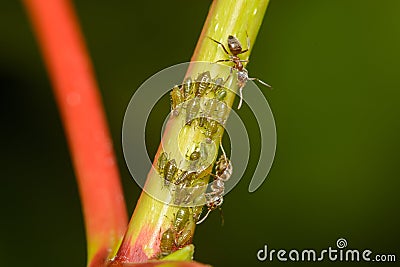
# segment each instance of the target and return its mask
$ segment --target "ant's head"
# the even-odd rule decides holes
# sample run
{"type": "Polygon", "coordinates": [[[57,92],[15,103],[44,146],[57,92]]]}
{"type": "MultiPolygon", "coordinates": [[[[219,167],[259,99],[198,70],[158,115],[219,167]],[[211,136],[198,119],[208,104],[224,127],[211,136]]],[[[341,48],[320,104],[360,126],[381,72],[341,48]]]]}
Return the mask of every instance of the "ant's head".
{"type": "Polygon", "coordinates": [[[242,48],[241,44],[237,38],[231,35],[229,35],[228,38],[228,45],[229,49],[232,54],[232,55],[236,56],[237,55],[241,52],[242,52],[242,48]]]}

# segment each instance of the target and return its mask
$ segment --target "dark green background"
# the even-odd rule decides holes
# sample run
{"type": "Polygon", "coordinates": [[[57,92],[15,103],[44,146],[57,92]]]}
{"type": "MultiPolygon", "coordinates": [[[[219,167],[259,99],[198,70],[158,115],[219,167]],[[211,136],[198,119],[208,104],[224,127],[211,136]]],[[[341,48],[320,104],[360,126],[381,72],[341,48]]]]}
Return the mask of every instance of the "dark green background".
{"type": "MultiPolygon", "coordinates": [[[[241,183],[227,195],[224,205],[225,226],[221,228],[219,213],[215,211],[207,221],[198,227],[194,242],[196,249],[195,260],[219,266],[280,266],[286,263],[258,263],[255,253],[266,244],[273,249],[312,248],[318,250],[333,246],[339,237],[347,238],[349,248],[370,249],[376,253],[396,254],[399,259],[399,217],[400,85],[400,1],[345,0],[327,1],[318,0],[298,1],[272,0],[251,55],[250,73],[272,84],[275,90],[264,90],[275,116],[278,140],[276,158],[267,180],[259,190],[250,195],[246,190],[257,160],[256,151],[252,154],[250,166],[241,183]]],[[[21,3],[16,0],[0,3],[1,167],[1,185],[0,256],[3,266],[85,266],[85,239],[78,193],[63,130],[44,66],[21,3]]],[[[128,208],[130,215],[140,192],[125,166],[121,146],[121,126],[125,109],[134,90],[151,75],[168,66],[189,60],[207,14],[210,1],[115,1],[75,0],[75,4],[97,75],[121,171],[128,208]]],[[[157,120],[149,125],[148,151],[153,155],[158,144],[160,126],[157,120]]],[[[248,110],[245,106],[239,113],[248,118],[248,110]]],[[[248,127],[255,127],[255,122],[248,119],[248,127]]],[[[324,261],[326,265],[340,265],[324,261]]]]}

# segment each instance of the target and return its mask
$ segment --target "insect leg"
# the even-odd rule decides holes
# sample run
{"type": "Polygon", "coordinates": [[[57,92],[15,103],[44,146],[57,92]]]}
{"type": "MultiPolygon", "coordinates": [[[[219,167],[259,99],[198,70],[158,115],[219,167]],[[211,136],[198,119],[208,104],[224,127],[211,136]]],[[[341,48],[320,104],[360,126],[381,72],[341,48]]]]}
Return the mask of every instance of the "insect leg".
{"type": "Polygon", "coordinates": [[[223,49],[225,53],[229,55],[229,53],[225,47],[222,43],[208,36],[207,37],[216,43],[222,46],[223,49]]]}
{"type": "Polygon", "coordinates": [[[243,50],[239,53],[237,54],[242,54],[248,51],[249,51],[250,47],[250,39],[246,30],[247,44],[247,49],[243,50]]]}
{"type": "Polygon", "coordinates": [[[243,92],[243,87],[240,87],[239,90],[240,101],[239,102],[238,109],[240,109],[242,105],[243,99],[243,95],[242,90],[243,92]]]}
{"type": "Polygon", "coordinates": [[[227,157],[224,149],[222,145],[222,141],[221,139],[220,144],[221,150],[224,156],[225,160],[227,160],[227,157]]]}
{"type": "Polygon", "coordinates": [[[202,223],[204,220],[205,222],[205,220],[208,216],[211,211],[211,209],[208,209],[207,213],[206,214],[202,219],[195,223],[198,225],[202,223]]]}
{"type": "Polygon", "coordinates": [[[248,78],[248,80],[252,80],[252,81],[256,80],[257,81],[263,85],[267,87],[272,88],[270,85],[261,80],[257,78],[248,78]]]}
{"type": "Polygon", "coordinates": [[[226,62],[230,62],[233,60],[229,59],[220,59],[222,60],[218,60],[213,63],[216,64],[214,63],[226,62]]]}

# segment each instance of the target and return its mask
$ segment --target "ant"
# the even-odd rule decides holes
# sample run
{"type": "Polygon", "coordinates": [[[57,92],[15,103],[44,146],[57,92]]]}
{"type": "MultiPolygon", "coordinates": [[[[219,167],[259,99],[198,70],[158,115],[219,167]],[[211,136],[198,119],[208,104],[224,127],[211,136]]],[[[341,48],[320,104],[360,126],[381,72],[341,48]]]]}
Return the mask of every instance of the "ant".
{"type": "Polygon", "coordinates": [[[229,57],[229,59],[224,59],[218,60],[214,63],[225,62],[231,62],[235,65],[231,68],[231,72],[228,79],[232,73],[232,69],[237,70],[237,84],[239,88],[240,100],[238,107],[239,110],[242,105],[243,98],[242,95],[242,91],[248,80],[255,80],[267,87],[271,88],[270,85],[257,78],[250,78],[248,75],[248,71],[244,68],[243,63],[249,62],[248,58],[244,60],[240,59],[238,55],[248,52],[250,48],[250,40],[247,35],[247,49],[243,49],[241,44],[239,40],[235,37],[231,35],[229,35],[227,40],[228,46],[230,53],[222,43],[210,37],[207,37],[222,47],[224,51],[229,57]]]}
{"type": "Polygon", "coordinates": [[[214,181],[212,183],[211,188],[212,192],[206,193],[205,192],[206,204],[208,210],[205,216],[195,224],[201,224],[208,216],[210,212],[218,208],[220,209],[222,220],[222,225],[224,224],[224,220],[222,215],[222,211],[221,207],[223,203],[224,186],[224,182],[228,181],[232,174],[232,170],[233,170],[231,161],[227,157],[222,145],[220,142],[220,146],[223,153],[220,157],[216,164],[215,169],[216,173],[211,175],[215,177],[214,181]]]}

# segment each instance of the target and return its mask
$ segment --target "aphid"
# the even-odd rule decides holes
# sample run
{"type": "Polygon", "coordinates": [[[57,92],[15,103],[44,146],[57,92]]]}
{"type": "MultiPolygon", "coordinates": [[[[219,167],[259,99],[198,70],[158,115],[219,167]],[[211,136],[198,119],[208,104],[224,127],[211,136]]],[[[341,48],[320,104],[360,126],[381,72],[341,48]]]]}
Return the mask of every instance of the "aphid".
{"type": "Polygon", "coordinates": [[[224,83],[223,79],[221,78],[217,78],[215,81],[214,87],[213,89],[215,97],[217,100],[222,101],[224,100],[227,94],[225,90],[224,90],[222,86],[224,83]]]}
{"type": "Polygon", "coordinates": [[[173,159],[166,162],[164,169],[164,185],[166,186],[173,181],[174,178],[176,173],[177,173],[178,168],[177,168],[175,159],[173,159]]]}
{"type": "Polygon", "coordinates": [[[199,159],[200,157],[200,153],[199,151],[195,151],[191,153],[189,158],[191,161],[195,161],[199,159]]]}
{"type": "Polygon", "coordinates": [[[186,226],[190,221],[190,216],[191,216],[189,208],[182,207],[180,208],[179,208],[175,216],[172,227],[175,232],[178,233],[182,231],[183,231],[186,226]]]}
{"type": "Polygon", "coordinates": [[[193,182],[194,181],[198,178],[198,174],[197,172],[193,172],[183,171],[179,177],[173,183],[177,186],[176,189],[175,195],[174,202],[176,205],[184,204],[188,204],[192,199],[192,192],[191,187],[189,190],[189,188],[193,182]]]}
{"type": "Polygon", "coordinates": [[[218,103],[218,102],[215,98],[211,98],[205,102],[203,113],[204,117],[209,118],[210,118],[215,110],[218,103]]]}
{"type": "Polygon", "coordinates": [[[205,194],[206,201],[206,205],[208,210],[205,216],[195,224],[200,224],[206,219],[210,212],[222,206],[223,201],[224,187],[224,183],[231,177],[232,173],[232,165],[231,161],[227,157],[221,143],[221,149],[223,153],[217,163],[215,168],[216,172],[214,176],[215,178],[211,186],[211,192],[205,194]]]}
{"type": "Polygon", "coordinates": [[[161,254],[162,256],[166,256],[168,255],[174,250],[175,246],[175,240],[176,236],[175,231],[172,230],[174,229],[169,228],[162,234],[160,242],[160,248],[161,254]]]}
{"type": "Polygon", "coordinates": [[[206,126],[206,124],[208,120],[212,115],[212,112],[214,108],[215,110],[216,101],[217,103],[216,99],[212,98],[213,99],[207,99],[204,104],[204,107],[202,111],[201,116],[199,119],[199,126],[202,127],[206,126]]]}
{"type": "Polygon", "coordinates": [[[168,161],[168,156],[166,152],[163,152],[159,155],[157,163],[158,169],[159,174],[162,175],[163,175],[165,166],[168,161]]]}
{"type": "Polygon", "coordinates": [[[184,93],[178,86],[174,86],[170,94],[171,96],[171,108],[173,112],[173,115],[177,116],[179,113],[179,105],[183,103],[185,99],[184,94],[184,93]]]}
{"type": "Polygon", "coordinates": [[[207,184],[206,180],[201,179],[197,179],[197,175],[195,180],[194,178],[189,184],[181,184],[175,195],[175,203],[176,205],[183,204],[187,204],[194,203],[196,199],[199,199],[202,195],[204,191],[203,191],[207,184]]]}
{"type": "Polygon", "coordinates": [[[190,208],[184,208],[182,207],[178,209],[171,226],[162,234],[160,242],[160,246],[161,256],[166,256],[178,249],[186,245],[191,242],[192,236],[191,231],[187,229],[191,220],[192,216],[190,208]]]}
{"type": "Polygon", "coordinates": [[[204,105],[202,106],[204,106],[202,110],[201,111],[201,115],[198,121],[199,121],[198,126],[200,127],[204,127],[206,125],[207,121],[207,111],[209,106],[208,101],[210,101],[206,99],[204,105]]]}
{"type": "Polygon", "coordinates": [[[227,94],[226,90],[225,90],[221,88],[222,89],[217,90],[215,93],[215,98],[220,101],[223,101],[225,98],[227,94]]]}
{"type": "Polygon", "coordinates": [[[243,50],[242,45],[236,37],[229,35],[228,38],[228,47],[230,54],[222,43],[210,37],[209,38],[216,43],[221,46],[226,54],[229,55],[229,59],[222,59],[215,62],[231,62],[235,65],[231,69],[231,74],[233,69],[237,70],[237,84],[239,88],[240,101],[238,107],[240,110],[243,100],[242,95],[242,91],[248,80],[255,80],[268,87],[272,87],[271,86],[257,78],[250,78],[248,75],[248,71],[244,68],[243,63],[250,61],[247,59],[242,61],[238,56],[246,52],[250,49],[250,40],[251,39],[247,38],[247,44],[248,48],[243,50]]]}
{"type": "Polygon", "coordinates": [[[185,98],[186,100],[191,93],[193,84],[193,83],[191,78],[189,77],[185,79],[182,86],[183,88],[185,98]]]}
{"type": "Polygon", "coordinates": [[[197,222],[200,218],[203,208],[203,206],[194,206],[196,207],[192,207],[192,215],[194,222],[197,222]]]}
{"type": "Polygon", "coordinates": [[[190,243],[192,239],[192,232],[189,230],[184,230],[182,231],[176,235],[175,241],[175,245],[178,249],[183,247],[190,243]]]}
{"type": "Polygon", "coordinates": [[[174,180],[174,184],[177,185],[179,185],[184,184],[182,185],[187,186],[191,183],[190,182],[197,178],[197,174],[198,173],[194,172],[183,171],[178,177],[178,178],[174,180]]]}
{"type": "Polygon", "coordinates": [[[216,105],[216,110],[215,108],[213,116],[215,120],[217,120],[220,124],[224,125],[226,121],[229,110],[227,105],[223,102],[222,101],[218,101],[216,105]]]}
{"type": "Polygon", "coordinates": [[[200,123],[198,123],[199,127],[204,127],[207,122],[207,118],[203,115],[199,118],[198,122],[200,123]]]}
{"type": "Polygon", "coordinates": [[[196,87],[195,96],[197,97],[201,97],[205,94],[207,90],[210,85],[211,80],[211,76],[209,70],[198,75],[196,82],[195,89],[196,87]]]}
{"type": "Polygon", "coordinates": [[[217,121],[210,119],[212,120],[208,120],[206,128],[204,133],[206,137],[205,141],[208,143],[211,143],[213,138],[215,134],[218,130],[219,123],[217,121]]]}
{"type": "Polygon", "coordinates": [[[199,111],[200,107],[200,98],[196,97],[188,101],[186,109],[186,125],[191,125],[192,120],[195,118],[199,111]]]}

